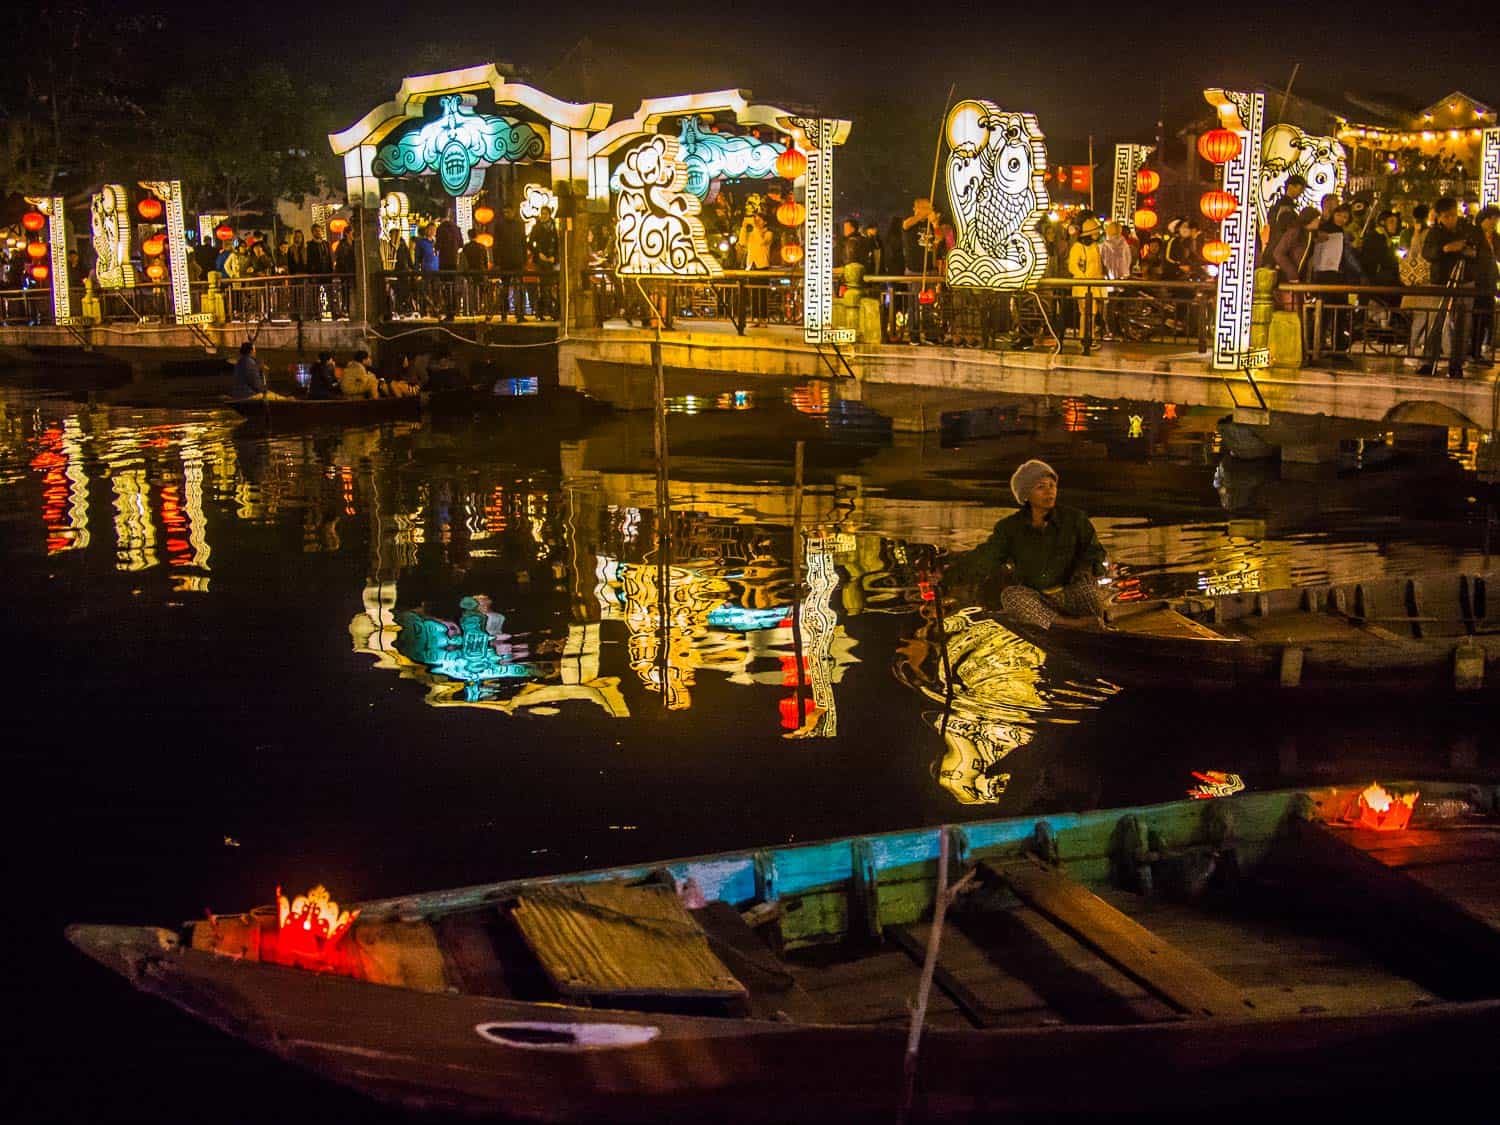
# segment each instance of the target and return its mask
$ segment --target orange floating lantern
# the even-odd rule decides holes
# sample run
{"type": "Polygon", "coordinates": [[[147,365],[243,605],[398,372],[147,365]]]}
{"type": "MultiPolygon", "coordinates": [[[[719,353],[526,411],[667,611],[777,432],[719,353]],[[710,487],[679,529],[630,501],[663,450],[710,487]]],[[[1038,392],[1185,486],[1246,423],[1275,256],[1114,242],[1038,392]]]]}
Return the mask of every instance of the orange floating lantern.
{"type": "Polygon", "coordinates": [[[341,910],[324,886],[319,885],[291,900],[277,887],[278,927],[274,950],[263,951],[263,959],[286,965],[295,965],[317,971],[327,971],[339,968],[334,948],[358,918],[360,911],[341,910]]]}
{"type": "Polygon", "coordinates": [[[162,254],[165,249],[166,240],[164,235],[159,234],[146,238],[142,244],[142,249],[143,253],[149,256],[157,256],[162,254]]]}
{"type": "Polygon", "coordinates": [[[159,281],[166,276],[166,267],[161,261],[153,261],[146,266],[145,271],[149,278],[154,281],[159,281]]]}
{"type": "Polygon", "coordinates": [[[331,233],[337,235],[342,235],[350,226],[349,220],[341,216],[330,219],[328,226],[331,233]]]}
{"type": "Polygon", "coordinates": [[[1414,807],[1420,794],[1415,791],[1396,798],[1377,783],[1372,783],[1357,797],[1355,826],[1378,831],[1403,831],[1409,824],[1414,807]]]}
{"type": "Polygon", "coordinates": [[[1136,210],[1133,217],[1135,229],[1142,231],[1150,231],[1158,225],[1158,217],[1155,211],[1143,208],[1136,210]]]}
{"type": "Polygon", "coordinates": [[[1221,222],[1237,211],[1239,204],[1238,200],[1232,193],[1222,190],[1212,190],[1203,194],[1200,199],[1200,210],[1210,221],[1221,222]]]}
{"type": "Polygon", "coordinates": [[[806,214],[805,207],[801,204],[794,200],[787,200],[779,205],[776,212],[777,219],[780,224],[787,227],[799,227],[803,224],[806,214]]]}
{"type": "Polygon", "coordinates": [[[1233,250],[1227,242],[1220,240],[1211,240],[1203,244],[1200,251],[1201,255],[1205,261],[1214,264],[1221,264],[1226,261],[1232,256],[1233,250]]]}
{"type": "Polygon", "coordinates": [[[473,219],[479,224],[486,225],[493,221],[495,214],[494,209],[486,205],[481,204],[473,209],[473,219]]]}
{"type": "Polygon", "coordinates": [[[494,236],[488,232],[481,232],[476,235],[474,241],[488,249],[492,247],[494,243],[494,236]]]}
{"type": "Polygon", "coordinates": [[[1139,194],[1149,194],[1157,190],[1160,183],[1160,176],[1156,171],[1143,168],[1136,173],[1136,189],[1139,194]]]}
{"type": "Polygon", "coordinates": [[[22,217],[21,223],[25,230],[33,233],[41,231],[46,225],[47,220],[45,215],[38,211],[33,210],[25,213],[22,217]]]}
{"type": "Polygon", "coordinates": [[[1200,136],[1197,143],[1197,150],[1203,158],[1217,165],[1230,161],[1240,153],[1243,144],[1238,133],[1232,130],[1220,127],[1208,131],[1200,136]]]}
{"type": "Polygon", "coordinates": [[[49,267],[43,263],[37,263],[30,267],[30,274],[33,279],[39,282],[46,281],[50,274],[49,267]]]}
{"type": "Polygon", "coordinates": [[[164,209],[162,202],[154,197],[148,196],[139,201],[137,205],[137,212],[144,221],[154,221],[162,215],[164,209]]]}
{"type": "Polygon", "coordinates": [[[226,223],[221,223],[215,229],[214,233],[217,239],[221,241],[229,241],[233,239],[235,234],[234,228],[226,223]]]}
{"type": "Polygon", "coordinates": [[[804,254],[803,246],[796,243],[787,243],[781,247],[781,258],[784,264],[795,265],[802,261],[804,254]]]}
{"type": "Polygon", "coordinates": [[[26,250],[29,257],[35,260],[41,259],[47,256],[48,252],[48,248],[46,244],[36,241],[32,241],[27,244],[26,250]]]}
{"type": "Polygon", "coordinates": [[[790,146],[778,156],[775,165],[777,175],[783,179],[796,180],[805,173],[807,166],[807,157],[795,147],[790,146]]]}

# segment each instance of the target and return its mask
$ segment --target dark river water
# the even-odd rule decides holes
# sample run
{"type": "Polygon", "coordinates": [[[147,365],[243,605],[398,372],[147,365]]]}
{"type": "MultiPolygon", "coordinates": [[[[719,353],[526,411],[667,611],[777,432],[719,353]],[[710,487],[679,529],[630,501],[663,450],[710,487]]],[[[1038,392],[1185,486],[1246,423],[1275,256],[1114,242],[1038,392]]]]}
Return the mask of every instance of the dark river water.
{"type": "Polygon", "coordinates": [[[6,606],[12,1031],[8,1120],[85,1122],[277,1117],[401,1119],[228,1041],[93,967],[61,940],[67,921],[166,922],[269,901],[275,888],[325,883],[340,900],[919,824],[1180,799],[1207,769],[1238,772],[1251,789],[1347,777],[1494,773],[1500,759],[1491,716],[1460,708],[1359,714],[1289,705],[1270,714],[1174,691],[1144,699],[1052,674],[1040,654],[988,620],[950,609],[950,658],[963,677],[944,739],[942,660],[924,583],[932,555],[971,548],[1012,505],[1006,481],[1020,459],[1042,455],[1059,469],[1063,499],[1093,515],[1127,597],[1237,590],[1483,564],[1487,491],[1472,471],[1479,435],[1453,430],[1349,449],[1341,471],[1295,474],[1221,455],[1212,413],[1156,403],[1025,402],[999,435],[952,444],[893,435],[807,386],[770,401],[743,396],[673,402],[669,480],[657,481],[649,416],[559,426],[535,409],[498,417],[439,418],[338,432],[266,432],[222,410],[150,411],[14,390],[0,392],[0,563],[6,606]],[[805,441],[805,488],[794,488],[794,442],[805,441]],[[657,550],[670,544],[669,591],[663,598],[657,550]]]}

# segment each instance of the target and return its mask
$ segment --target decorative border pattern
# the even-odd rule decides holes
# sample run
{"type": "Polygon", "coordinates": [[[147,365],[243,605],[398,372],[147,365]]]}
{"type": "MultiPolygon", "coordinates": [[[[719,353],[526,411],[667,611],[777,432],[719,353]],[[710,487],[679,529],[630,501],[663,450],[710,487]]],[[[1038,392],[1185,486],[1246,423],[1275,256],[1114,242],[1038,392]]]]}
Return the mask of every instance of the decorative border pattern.
{"type": "Polygon", "coordinates": [[[1044,274],[1047,262],[1046,245],[1036,225],[1050,204],[1045,184],[1047,156],[1044,137],[1034,114],[1004,112],[993,102],[970,99],[953,105],[944,126],[950,148],[946,179],[950,205],[955,213],[958,241],[947,257],[946,283],[951,286],[1005,290],[1026,289],[1044,274]]]}
{"type": "Polygon", "coordinates": [[[183,195],[180,180],[167,181],[141,181],[140,186],[154,193],[164,201],[167,231],[168,257],[171,282],[174,319],[180,324],[206,319],[192,316],[191,293],[187,266],[183,195]]]}
{"type": "Polygon", "coordinates": [[[1154,150],[1154,146],[1130,143],[1122,143],[1115,146],[1114,174],[1111,217],[1114,221],[1129,225],[1133,224],[1137,203],[1136,176],[1154,150]]]}
{"type": "Polygon", "coordinates": [[[1483,133],[1480,194],[1481,207],[1500,204],[1500,127],[1485,128],[1483,133]]]}
{"type": "Polygon", "coordinates": [[[1242,203],[1221,225],[1221,238],[1231,249],[1231,256],[1220,265],[1215,304],[1213,368],[1220,371],[1264,367],[1270,362],[1266,349],[1251,350],[1250,341],[1257,225],[1247,201],[1256,197],[1260,180],[1265,94],[1211,89],[1204,92],[1206,100],[1220,110],[1226,127],[1241,133],[1241,151],[1222,167],[1222,187],[1242,203]]]}
{"type": "Polygon", "coordinates": [[[793,123],[803,131],[809,148],[805,183],[804,280],[804,340],[809,343],[850,343],[856,338],[853,330],[833,328],[833,242],[834,238],[833,193],[833,148],[836,122],[823,118],[793,118],[793,123]]]}

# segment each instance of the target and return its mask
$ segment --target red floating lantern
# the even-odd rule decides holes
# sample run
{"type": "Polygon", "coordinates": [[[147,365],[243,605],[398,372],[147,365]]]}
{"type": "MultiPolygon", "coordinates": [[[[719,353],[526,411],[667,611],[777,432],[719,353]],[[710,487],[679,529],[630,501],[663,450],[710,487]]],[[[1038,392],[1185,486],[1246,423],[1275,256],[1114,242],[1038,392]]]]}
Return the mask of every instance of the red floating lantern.
{"type": "Polygon", "coordinates": [[[1215,164],[1223,164],[1231,160],[1240,153],[1242,146],[1241,138],[1237,132],[1221,127],[1210,130],[1199,137],[1196,147],[1201,157],[1215,164]]]}
{"type": "Polygon", "coordinates": [[[154,221],[162,215],[164,209],[162,202],[154,197],[149,196],[141,199],[137,205],[138,214],[144,221],[154,221]]]}
{"type": "Polygon", "coordinates": [[[1203,194],[1200,200],[1200,210],[1210,221],[1221,222],[1236,212],[1240,203],[1232,193],[1221,190],[1212,190],[1203,194]]]}
{"type": "Polygon", "coordinates": [[[1397,831],[1405,829],[1409,824],[1419,793],[1414,791],[1399,797],[1392,795],[1377,783],[1373,783],[1358,795],[1355,811],[1355,826],[1378,831],[1397,831]]]}
{"type": "Polygon", "coordinates": [[[47,280],[50,274],[49,267],[43,263],[38,263],[30,267],[30,273],[33,279],[39,282],[47,280]]]}
{"type": "Polygon", "coordinates": [[[221,241],[229,241],[233,239],[235,234],[234,228],[226,223],[221,223],[215,229],[214,233],[217,239],[221,241]]]}
{"type": "Polygon", "coordinates": [[[1136,211],[1133,217],[1135,228],[1140,231],[1150,231],[1158,225],[1158,217],[1155,211],[1143,208],[1136,211]]]}
{"type": "Polygon", "coordinates": [[[143,253],[149,256],[157,256],[162,254],[165,249],[166,240],[164,235],[159,234],[146,238],[142,244],[142,249],[143,253]]]}
{"type": "Polygon", "coordinates": [[[1229,259],[1233,252],[1229,244],[1221,240],[1211,240],[1203,244],[1200,251],[1201,255],[1205,261],[1214,264],[1221,264],[1229,259]]]}
{"type": "Polygon", "coordinates": [[[492,247],[494,242],[494,236],[488,232],[481,232],[476,235],[474,241],[488,249],[492,247]]]}
{"type": "Polygon", "coordinates": [[[48,249],[47,245],[41,242],[33,241],[28,243],[26,249],[28,256],[35,260],[42,259],[48,255],[48,249]]]}
{"type": "Polygon", "coordinates": [[[787,227],[799,227],[803,224],[806,214],[805,207],[794,200],[787,200],[779,205],[776,212],[777,219],[780,224],[787,227]]]}
{"type": "Polygon", "coordinates": [[[481,204],[473,209],[473,218],[475,222],[482,225],[486,225],[493,221],[495,214],[494,209],[486,205],[481,204]]]}
{"type": "Polygon", "coordinates": [[[158,261],[153,261],[147,265],[145,271],[149,278],[154,281],[160,281],[166,274],[166,268],[162,262],[158,261]]]}
{"type": "Polygon", "coordinates": [[[349,227],[349,220],[341,216],[332,218],[329,222],[329,231],[335,235],[342,235],[349,227]]]}
{"type": "Polygon", "coordinates": [[[273,946],[268,950],[263,945],[262,960],[323,972],[344,970],[346,960],[336,948],[360,914],[359,910],[343,910],[324,887],[320,885],[290,900],[277,888],[278,925],[273,946]]]}
{"type": "Polygon", "coordinates": [[[1155,191],[1160,184],[1160,175],[1154,170],[1142,168],[1136,173],[1136,189],[1139,194],[1149,194],[1155,191]]]}
{"type": "Polygon", "coordinates": [[[781,247],[781,258],[784,264],[795,266],[802,261],[804,254],[803,246],[796,243],[787,243],[781,247]]]}
{"type": "Polygon", "coordinates": [[[47,220],[45,215],[38,211],[33,210],[23,214],[21,222],[23,227],[26,231],[34,233],[40,231],[46,226],[47,220]]]}
{"type": "Polygon", "coordinates": [[[777,156],[775,166],[777,175],[783,179],[794,180],[799,178],[805,173],[807,166],[807,157],[795,147],[790,146],[777,156]]]}

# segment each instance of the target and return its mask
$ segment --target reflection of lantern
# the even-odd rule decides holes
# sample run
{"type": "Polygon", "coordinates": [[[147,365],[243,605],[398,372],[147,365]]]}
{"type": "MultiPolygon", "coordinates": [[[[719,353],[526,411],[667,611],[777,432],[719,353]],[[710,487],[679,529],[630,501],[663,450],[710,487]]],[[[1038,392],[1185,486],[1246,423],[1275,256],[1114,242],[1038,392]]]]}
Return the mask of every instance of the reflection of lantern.
{"type": "Polygon", "coordinates": [[[775,167],[778,176],[788,180],[794,180],[800,177],[805,173],[807,165],[806,156],[794,147],[789,147],[777,157],[775,167]]]}
{"type": "Polygon", "coordinates": [[[1214,264],[1221,264],[1226,261],[1232,256],[1233,250],[1227,242],[1220,240],[1211,240],[1203,244],[1200,251],[1202,258],[1207,262],[1214,264]]]}
{"type": "Polygon", "coordinates": [[[1238,200],[1231,192],[1220,190],[1212,190],[1203,194],[1200,200],[1200,209],[1207,218],[1214,222],[1221,222],[1235,212],[1238,208],[1238,200]]]}
{"type": "Polygon", "coordinates": [[[34,241],[27,244],[27,255],[33,259],[40,259],[46,257],[48,253],[48,248],[46,244],[34,241]]]}
{"type": "Polygon", "coordinates": [[[785,243],[781,249],[781,257],[784,264],[791,265],[796,265],[803,259],[803,248],[800,244],[794,243],[785,243]]]}
{"type": "Polygon", "coordinates": [[[1210,130],[1199,137],[1197,147],[1199,154],[1205,159],[1215,164],[1224,164],[1239,154],[1242,144],[1239,134],[1223,127],[1210,130]]]}
{"type": "Polygon", "coordinates": [[[488,232],[481,232],[475,236],[474,241],[488,249],[492,247],[494,242],[494,236],[488,232]]]}
{"type": "Polygon", "coordinates": [[[782,728],[786,730],[797,730],[802,723],[804,708],[809,709],[805,703],[800,705],[797,696],[793,695],[782,699],[779,703],[782,728]]]}
{"type": "Polygon", "coordinates": [[[779,205],[776,212],[777,219],[780,224],[787,227],[800,227],[804,222],[806,213],[803,205],[793,200],[787,200],[779,205]]]}
{"type": "Polygon", "coordinates": [[[37,211],[30,211],[24,214],[21,221],[24,229],[29,232],[37,232],[43,229],[47,221],[45,215],[37,211]]]}
{"type": "Polygon", "coordinates": [[[1137,230],[1148,231],[1156,227],[1158,222],[1158,217],[1155,211],[1147,209],[1139,209],[1134,214],[1134,225],[1137,230]]]}
{"type": "Polygon", "coordinates": [[[235,232],[233,227],[226,223],[221,223],[215,229],[214,233],[217,239],[221,241],[229,241],[233,239],[235,232]]]}
{"type": "Polygon", "coordinates": [[[341,216],[330,219],[328,224],[330,233],[337,235],[342,235],[349,227],[349,220],[341,216]]]}
{"type": "Polygon", "coordinates": [[[137,206],[138,215],[145,221],[153,221],[159,218],[163,211],[163,205],[161,201],[153,197],[148,196],[140,200],[137,206]]]}
{"type": "Polygon", "coordinates": [[[154,281],[159,281],[166,275],[166,268],[162,262],[158,261],[153,261],[147,265],[145,271],[149,278],[154,281]]]}
{"type": "Polygon", "coordinates": [[[45,281],[49,276],[49,267],[43,263],[38,263],[30,267],[30,273],[33,279],[39,282],[45,281]]]}
{"type": "Polygon", "coordinates": [[[1377,783],[1373,783],[1359,794],[1357,802],[1357,826],[1378,831],[1399,831],[1407,827],[1419,795],[1416,791],[1395,798],[1377,783]]]}
{"type": "Polygon", "coordinates": [[[1138,193],[1149,194],[1157,189],[1160,183],[1160,176],[1156,171],[1143,168],[1138,171],[1136,177],[1136,188],[1138,193]]]}
{"type": "Polygon", "coordinates": [[[473,218],[478,224],[485,225],[489,224],[494,219],[495,213],[492,207],[482,204],[475,207],[472,212],[473,218]]]}
{"type": "Polygon", "coordinates": [[[165,235],[157,234],[145,239],[142,244],[142,249],[143,253],[149,256],[154,256],[161,255],[165,249],[165,235]]]}

